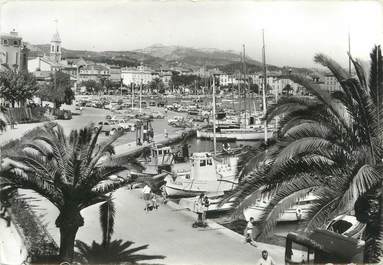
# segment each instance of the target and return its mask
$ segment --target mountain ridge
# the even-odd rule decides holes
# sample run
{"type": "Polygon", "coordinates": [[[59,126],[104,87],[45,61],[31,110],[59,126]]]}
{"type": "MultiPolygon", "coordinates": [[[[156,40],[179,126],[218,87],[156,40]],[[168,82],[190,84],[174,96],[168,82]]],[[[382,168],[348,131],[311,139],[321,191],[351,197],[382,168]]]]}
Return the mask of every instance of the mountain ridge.
{"type": "MultiPolygon", "coordinates": [[[[157,43],[144,48],[127,51],[102,51],[74,50],[62,48],[63,58],[82,58],[98,62],[103,62],[118,65],[122,67],[138,66],[141,62],[144,64],[154,68],[166,68],[179,67],[194,70],[198,70],[203,67],[209,68],[218,68],[229,72],[242,70],[241,57],[240,53],[232,50],[222,50],[214,48],[195,48],[176,45],[165,45],[157,43]]],[[[31,44],[27,43],[27,46],[30,50],[30,57],[42,56],[50,52],[50,44],[31,44]]],[[[248,70],[260,71],[262,63],[246,55],[246,64],[248,70]]],[[[267,65],[268,69],[273,70],[279,70],[286,67],[271,65],[267,65]]],[[[310,69],[302,68],[290,67],[294,69],[304,69],[311,73],[310,69]]]]}

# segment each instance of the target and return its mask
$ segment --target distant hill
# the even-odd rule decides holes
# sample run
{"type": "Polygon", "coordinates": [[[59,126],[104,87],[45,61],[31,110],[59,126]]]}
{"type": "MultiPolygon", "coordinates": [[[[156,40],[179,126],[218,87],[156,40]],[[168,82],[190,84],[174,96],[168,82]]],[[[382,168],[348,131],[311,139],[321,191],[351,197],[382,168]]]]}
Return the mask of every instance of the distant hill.
{"type": "MultiPolygon", "coordinates": [[[[205,49],[201,49],[179,46],[167,46],[160,44],[155,44],[148,47],[131,51],[106,51],[98,52],[94,51],[62,49],[64,58],[82,58],[98,62],[102,62],[122,66],[136,66],[143,62],[144,64],[156,69],[163,68],[179,67],[188,69],[197,70],[202,67],[211,68],[217,67],[223,71],[228,72],[240,71],[242,69],[240,53],[231,50],[225,51],[211,48],[205,49]]],[[[32,45],[28,44],[30,51],[30,57],[41,56],[45,54],[49,54],[50,46],[49,44],[32,45]]],[[[262,63],[247,56],[246,62],[248,73],[257,72],[262,70],[262,63]]],[[[302,68],[291,68],[295,71],[302,72],[310,72],[310,70],[302,68]]],[[[276,66],[268,65],[268,70],[279,70],[283,68],[276,66]]]]}
{"type": "MultiPolygon", "coordinates": [[[[185,65],[189,65],[191,68],[195,67],[199,68],[205,66],[209,68],[219,66],[221,66],[233,63],[240,62],[241,58],[239,53],[231,50],[227,51],[216,49],[199,49],[187,47],[179,46],[167,46],[160,44],[156,44],[142,49],[134,50],[137,52],[161,58],[168,62],[170,64],[174,64],[181,63],[185,65]]],[[[246,60],[250,63],[256,65],[261,65],[261,63],[247,56],[246,60]]]]}

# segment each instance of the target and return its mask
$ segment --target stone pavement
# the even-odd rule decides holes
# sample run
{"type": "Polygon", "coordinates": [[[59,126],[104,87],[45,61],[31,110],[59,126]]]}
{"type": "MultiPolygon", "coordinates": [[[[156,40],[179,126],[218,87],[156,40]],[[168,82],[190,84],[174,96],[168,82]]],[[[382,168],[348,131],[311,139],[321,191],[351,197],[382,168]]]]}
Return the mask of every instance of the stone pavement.
{"type": "MultiPolygon", "coordinates": [[[[261,251],[266,248],[277,264],[284,264],[284,248],[276,246],[259,243],[257,248],[244,243],[243,237],[215,223],[210,223],[208,228],[191,228],[195,218],[193,213],[179,208],[175,205],[161,205],[159,209],[148,213],[144,211],[145,203],[140,197],[141,191],[122,188],[114,193],[114,198],[116,207],[115,228],[113,239],[121,239],[135,242],[134,247],[149,243],[148,249],[141,252],[150,255],[165,255],[167,259],[152,261],[156,263],[175,265],[241,265],[254,264],[261,256],[261,251]]],[[[98,204],[85,209],[80,213],[84,216],[85,225],[78,230],[77,239],[90,243],[94,240],[101,241],[101,228],[99,222],[99,213],[98,204]]],[[[54,222],[58,215],[57,209],[45,199],[33,203],[39,208],[38,213],[45,215],[44,222],[48,223],[48,230],[56,241],[59,242],[59,230],[55,227],[54,222]]],[[[25,191],[29,197],[33,194],[29,191],[25,191]]]]}

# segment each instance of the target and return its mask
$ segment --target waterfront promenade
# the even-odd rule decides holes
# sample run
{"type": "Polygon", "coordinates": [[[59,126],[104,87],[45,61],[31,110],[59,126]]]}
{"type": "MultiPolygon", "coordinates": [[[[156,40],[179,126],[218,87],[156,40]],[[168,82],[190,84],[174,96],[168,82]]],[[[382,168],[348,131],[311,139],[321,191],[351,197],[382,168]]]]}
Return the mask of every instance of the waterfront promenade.
{"type": "MultiPolygon", "coordinates": [[[[121,239],[135,242],[135,247],[145,244],[149,244],[149,248],[141,253],[152,255],[165,255],[166,259],[153,261],[155,263],[174,265],[241,265],[254,264],[261,256],[261,250],[267,249],[277,264],[283,264],[284,248],[272,245],[259,243],[257,248],[244,243],[242,236],[220,226],[212,224],[207,228],[191,228],[195,219],[194,214],[187,210],[169,205],[161,205],[159,209],[148,213],[144,210],[145,204],[141,197],[141,190],[129,190],[124,187],[113,193],[116,207],[115,231],[112,239],[121,239]]],[[[89,244],[94,240],[101,242],[101,228],[99,222],[99,207],[95,205],[85,209],[80,213],[84,216],[85,225],[78,230],[77,238],[89,244]]],[[[53,224],[59,213],[52,204],[43,199],[34,203],[39,214],[44,215],[43,221],[48,224],[47,228],[56,242],[59,242],[59,231],[53,224]]],[[[38,196],[28,191],[24,191],[27,196],[38,196]]]]}
{"type": "MultiPolygon", "coordinates": [[[[259,243],[258,248],[245,244],[242,236],[210,221],[209,227],[205,229],[196,229],[191,226],[195,218],[195,214],[187,210],[179,208],[176,204],[162,205],[158,210],[147,213],[144,210],[144,202],[140,197],[140,191],[122,188],[114,193],[114,197],[116,205],[115,232],[112,239],[121,239],[135,242],[135,247],[149,243],[149,248],[141,253],[152,255],[165,255],[166,259],[153,261],[153,263],[181,265],[218,264],[227,265],[238,264],[254,264],[261,256],[261,250],[267,249],[277,264],[283,264],[284,248],[276,246],[259,243]]],[[[47,226],[48,231],[57,243],[59,243],[59,230],[55,225],[55,221],[58,215],[58,211],[50,202],[29,190],[21,190],[20,193],[28,197],[34,197],[40,199],[33,202],[35,212],[47,226]]],[[[81,213],[84,217],[85,225],[78,230],[77,239],[90,243],[94,240],[101,241],[101,228],[99,222],[99,204],[84,209],[81,213]]],[[[83,127],[86,123],[94,120],[93,113],[89,112],[82,117],[76,117],[70,121],[58,121],[63,125],[65,130],[83,127]]],[[[16,129],[6,131],[0,138],[0,144],[14,138],[20,137],[27,130],[41,124],[29,124],[25,125],[18,125],[16,129]]],[[[134,142],[125,140],[116,145],[116,155],[125,154],[133,151],[138,148],[134,142]]],[[[172,130],[169,134],[169,138],[181,135],[183,130],[172,130]]],[[[155,134],[155,140],[159,142],[166,139],[162,133],[155,134]]]]}

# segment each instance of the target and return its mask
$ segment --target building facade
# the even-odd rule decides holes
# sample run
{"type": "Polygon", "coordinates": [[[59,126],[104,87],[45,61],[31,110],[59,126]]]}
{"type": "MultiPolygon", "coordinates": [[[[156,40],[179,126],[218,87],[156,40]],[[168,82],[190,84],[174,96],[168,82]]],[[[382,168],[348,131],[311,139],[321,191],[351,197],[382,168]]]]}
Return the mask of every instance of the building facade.
{"type": "Polygon", "coordinates": [[[25,67],[25,61],[21,60],[27,56],[27,51],[26,47],[22,44],[22,37],[18,35],[18,33],[14,30],[9,33],[2,33],[0,36],[0,63],[2,67],[9,69],[13,69],[17,70],[25,67]]]}
{"type": "Polygon", "coordinates": [[[329,73],[328,73],[324,75],[322,79],[323,83],[322,85],[321,83],[322,88],[330,92],[336,91],[341,89],[340,84],[336,78],[335,77],[335,76],[329,73]]]}
{"type": "Polygon", "coordinates": [[[117,66],[107,66],[109,69],[109,78],[111,82],[116,83],[120,83],[121,81],[121,67],[117,66]]]}
{"type": "Polygon", "coordinates": [[[101,79],[109,79],[110,75],[110,71],[109,68],[103,65],[97,64],[88,64],[90,65],[83,66],[79,68],[79,73],[78,80],[80,83],[86,81],[93,80],[99,83],[101,79]]]}
{"type": "Polygon", "coordinates": [[[160,74],[150,68],[146,67],[141,64],[141,65],[135,68],[135,67],[122,68],[121,71],[121,78],[123,82],[123,84],[129,87],[131,84],[140,85],[141,83],[145,85],[149,84],[153,79],[161,77],[160,76],[160,74]]]}

